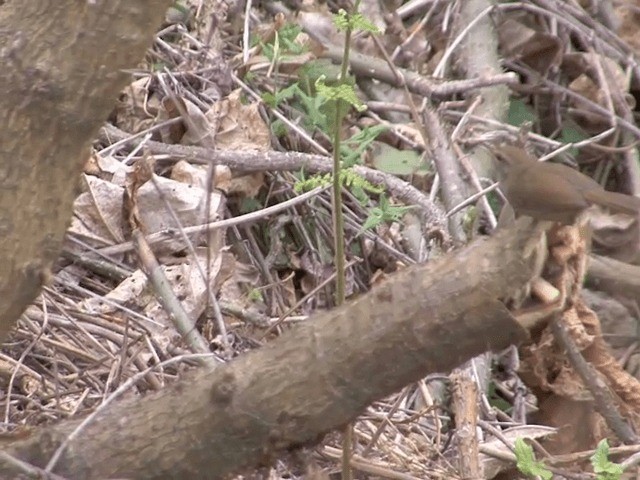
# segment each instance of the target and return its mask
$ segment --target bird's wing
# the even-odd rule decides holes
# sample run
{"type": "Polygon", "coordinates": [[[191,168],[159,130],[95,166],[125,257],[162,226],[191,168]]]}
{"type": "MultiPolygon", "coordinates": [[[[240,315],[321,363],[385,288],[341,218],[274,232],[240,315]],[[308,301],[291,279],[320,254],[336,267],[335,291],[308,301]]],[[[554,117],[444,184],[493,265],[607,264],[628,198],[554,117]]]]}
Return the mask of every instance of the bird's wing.
{"type": "Polygon", "coordinates": [[[588,207],[589,203],[585,200],[584,195],[562,176],[558,176],[556,172],[552,171],[544,172],[537,170],[534,177],[530,175],[527,169],[522,169],[520,177],[516,179],[517,185],[510,186],[510,190],[517,190],[517,193],[509,192],[508,197],[515,209],[525,214],[532,211],[546,210],[550,212],[554,210],[563,211],[578,211],[588,207]]]}

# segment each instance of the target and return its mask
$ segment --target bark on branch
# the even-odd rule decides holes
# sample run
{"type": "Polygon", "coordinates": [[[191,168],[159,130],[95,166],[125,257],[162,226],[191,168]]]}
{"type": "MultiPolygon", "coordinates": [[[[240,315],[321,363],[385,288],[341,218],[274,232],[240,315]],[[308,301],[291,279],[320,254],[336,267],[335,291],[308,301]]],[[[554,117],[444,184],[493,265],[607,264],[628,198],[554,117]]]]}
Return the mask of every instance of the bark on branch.
{"type": "Polygon", "coordinates": [[[130,78],[121,69],[134,67],[141,59],[171,0],[101,0],[80,2],[76,0],[30,0],[25,2],[10,2],[0,8],[0,88],[3,97],[0,112],[0,258],[0,341],[27,306],[33,302],[48,274],[51,264],[58,256],[64,234],[71,216],[71,210],[82,166],[88,155],[88,147],[112,108],[118,93],[130,78]]]}
{"type": "MultiPolygon", "coordinates": [[[[349,304],[320,315],[263,347],[212,371],[202,371],[166,390],[138,400],[117,403],[105,410],[72,441],[53,472],[71,478],[131,477],[136,478],[219,478],[244,468],[264,463],[298,446],[318,442],[322,435],[351,421],[371,403],[430,373],[445,371],[486,350],[503,348],[526,338],[526,331],[516,323],[500,299],[509,296],[531,279],[535,266],[528,256],[534,230],[525,219],[512,228],[427,265],[407,269],[349,304]]],[[[55,449],[79,422],[71,421],[43,429],[28,439],[12,445],[6,452],[37,466],[44,466],[55,449]]],[[[0,477],[16,474],[9,464],[0,465],[0,477]]]]}

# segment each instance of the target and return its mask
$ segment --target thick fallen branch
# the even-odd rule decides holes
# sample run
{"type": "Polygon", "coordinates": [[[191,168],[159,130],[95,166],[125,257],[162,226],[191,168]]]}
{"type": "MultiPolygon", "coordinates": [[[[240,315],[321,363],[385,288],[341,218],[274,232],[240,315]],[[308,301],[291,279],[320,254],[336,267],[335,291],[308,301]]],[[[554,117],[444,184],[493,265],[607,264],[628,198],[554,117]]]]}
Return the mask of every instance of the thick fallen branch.
{"type": "MultiPolygon", "coordinates": [[[[488,349],[499,349],[526,339],[526,331],[516,323],[500,299],[511,296],[531,279],[535,265],[529,258],[533,228],[524,219],[514,227],[432,263],[409,268],[343,307],[318,315],[269,344],[213,371],[202,371],[164,391],[140,399],[112,404],[73,438],[52,471],[69,478],[220,478],[244,468],[266,463],[298,446],[314,444],[326,433],[349,422],[373,402],[432,372],[445,371],[488,349]]],[[[5,452],[39,467],[46,465],[54,451],[79,423],[76,419],[39,430],[28,439],[12,444],[5,452]]],[[[16,462],[0,462],[0,477],[10,478],[16,474],[16,462]]]]}

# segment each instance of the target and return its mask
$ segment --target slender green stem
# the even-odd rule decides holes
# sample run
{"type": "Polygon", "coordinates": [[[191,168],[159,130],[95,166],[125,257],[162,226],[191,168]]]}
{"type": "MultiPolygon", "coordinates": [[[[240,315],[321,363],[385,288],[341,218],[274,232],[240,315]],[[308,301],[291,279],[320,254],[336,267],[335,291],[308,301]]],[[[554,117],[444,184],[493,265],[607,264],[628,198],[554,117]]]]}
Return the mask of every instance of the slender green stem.
{"type": "MultiPolygon", "coordinates": [[[[345,286],[346,282],[345,267],[344,238],[344,222],[342,208],[342,196],[340,151],[341,141],[341,128],[343,119],[349,106],[342,100],[337,100],[336,104],[333,141],[333,184],[332,188],[333,210],[333,223],[335,243],[334,248],[335,254],[336,276],[336,305],[341,305],[345,300],[345,286]]],[[[350,44],[352,32],[352,27],[349,25],[346,30],[343,56],[341,70],[340,82],[346,82],[348,73],[349,64],[350,44]]],[[[356,0],[352,14],[358,11],[360,0],[356,0]]]]}
{"type": "MultiPolygon", "coordinates": [[[[344,226],[341,191],[342,191],[341,178],[340,148],[341,142],[341,128],[343,119],[347,112],[349,106],[343,100],[337,100],[336,105],[333,146],[333,214],[335,246],[336,284],[336,305],[341,305],[345,300],[345,288],[346,282],[344,240],[344,226]]],[[[342,454],[342,480],[352,480],[353,476],[350,464],[352,452],[353,438],[353,424],[348,424],[343,431],[342,454]]],[[[342,83],[347,81],[352,28],[350,23],[346,30],[340,81],[342,83]]],[[[351,15],[358,12],[360,0],[356,0],[351,15]]]]}
{"type": "Polygon", "coordinates": [[[340,146],[341,142],[340,133],[340,126],[342,119],[343,102],[339,99],[336,103],[336,124],[333,141],[333,178],[332,195],[334,242],[335,261],[336,271],[336,305],[341,305],[345,300],[345,285],[346,281],[345,270],[344,233],[343,227],[344,223],[342,208],[342,200],[341,193],[342,189],[341,180],[340,146]]]}

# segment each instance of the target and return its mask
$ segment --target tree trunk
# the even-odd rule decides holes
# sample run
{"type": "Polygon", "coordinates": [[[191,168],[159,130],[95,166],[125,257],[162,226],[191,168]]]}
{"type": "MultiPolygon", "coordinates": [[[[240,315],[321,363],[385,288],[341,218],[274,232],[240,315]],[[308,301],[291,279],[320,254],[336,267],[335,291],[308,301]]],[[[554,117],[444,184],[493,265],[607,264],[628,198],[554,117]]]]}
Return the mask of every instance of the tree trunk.
{"type": "Polygon", "coordinates": [[[64,234],[69,222],[83,163],[88,157],[90,143],[112,108],[118,93],[131,78],[121,70],[134,67],[142,57],[171,0],[29,0],[11,1],[0,7],[0,86],[2,105],[0,112],[0,255],[0,340],[4,337],[28,305],[33,302],[49,275],[50,268],[60,251],[64,234]]]}

